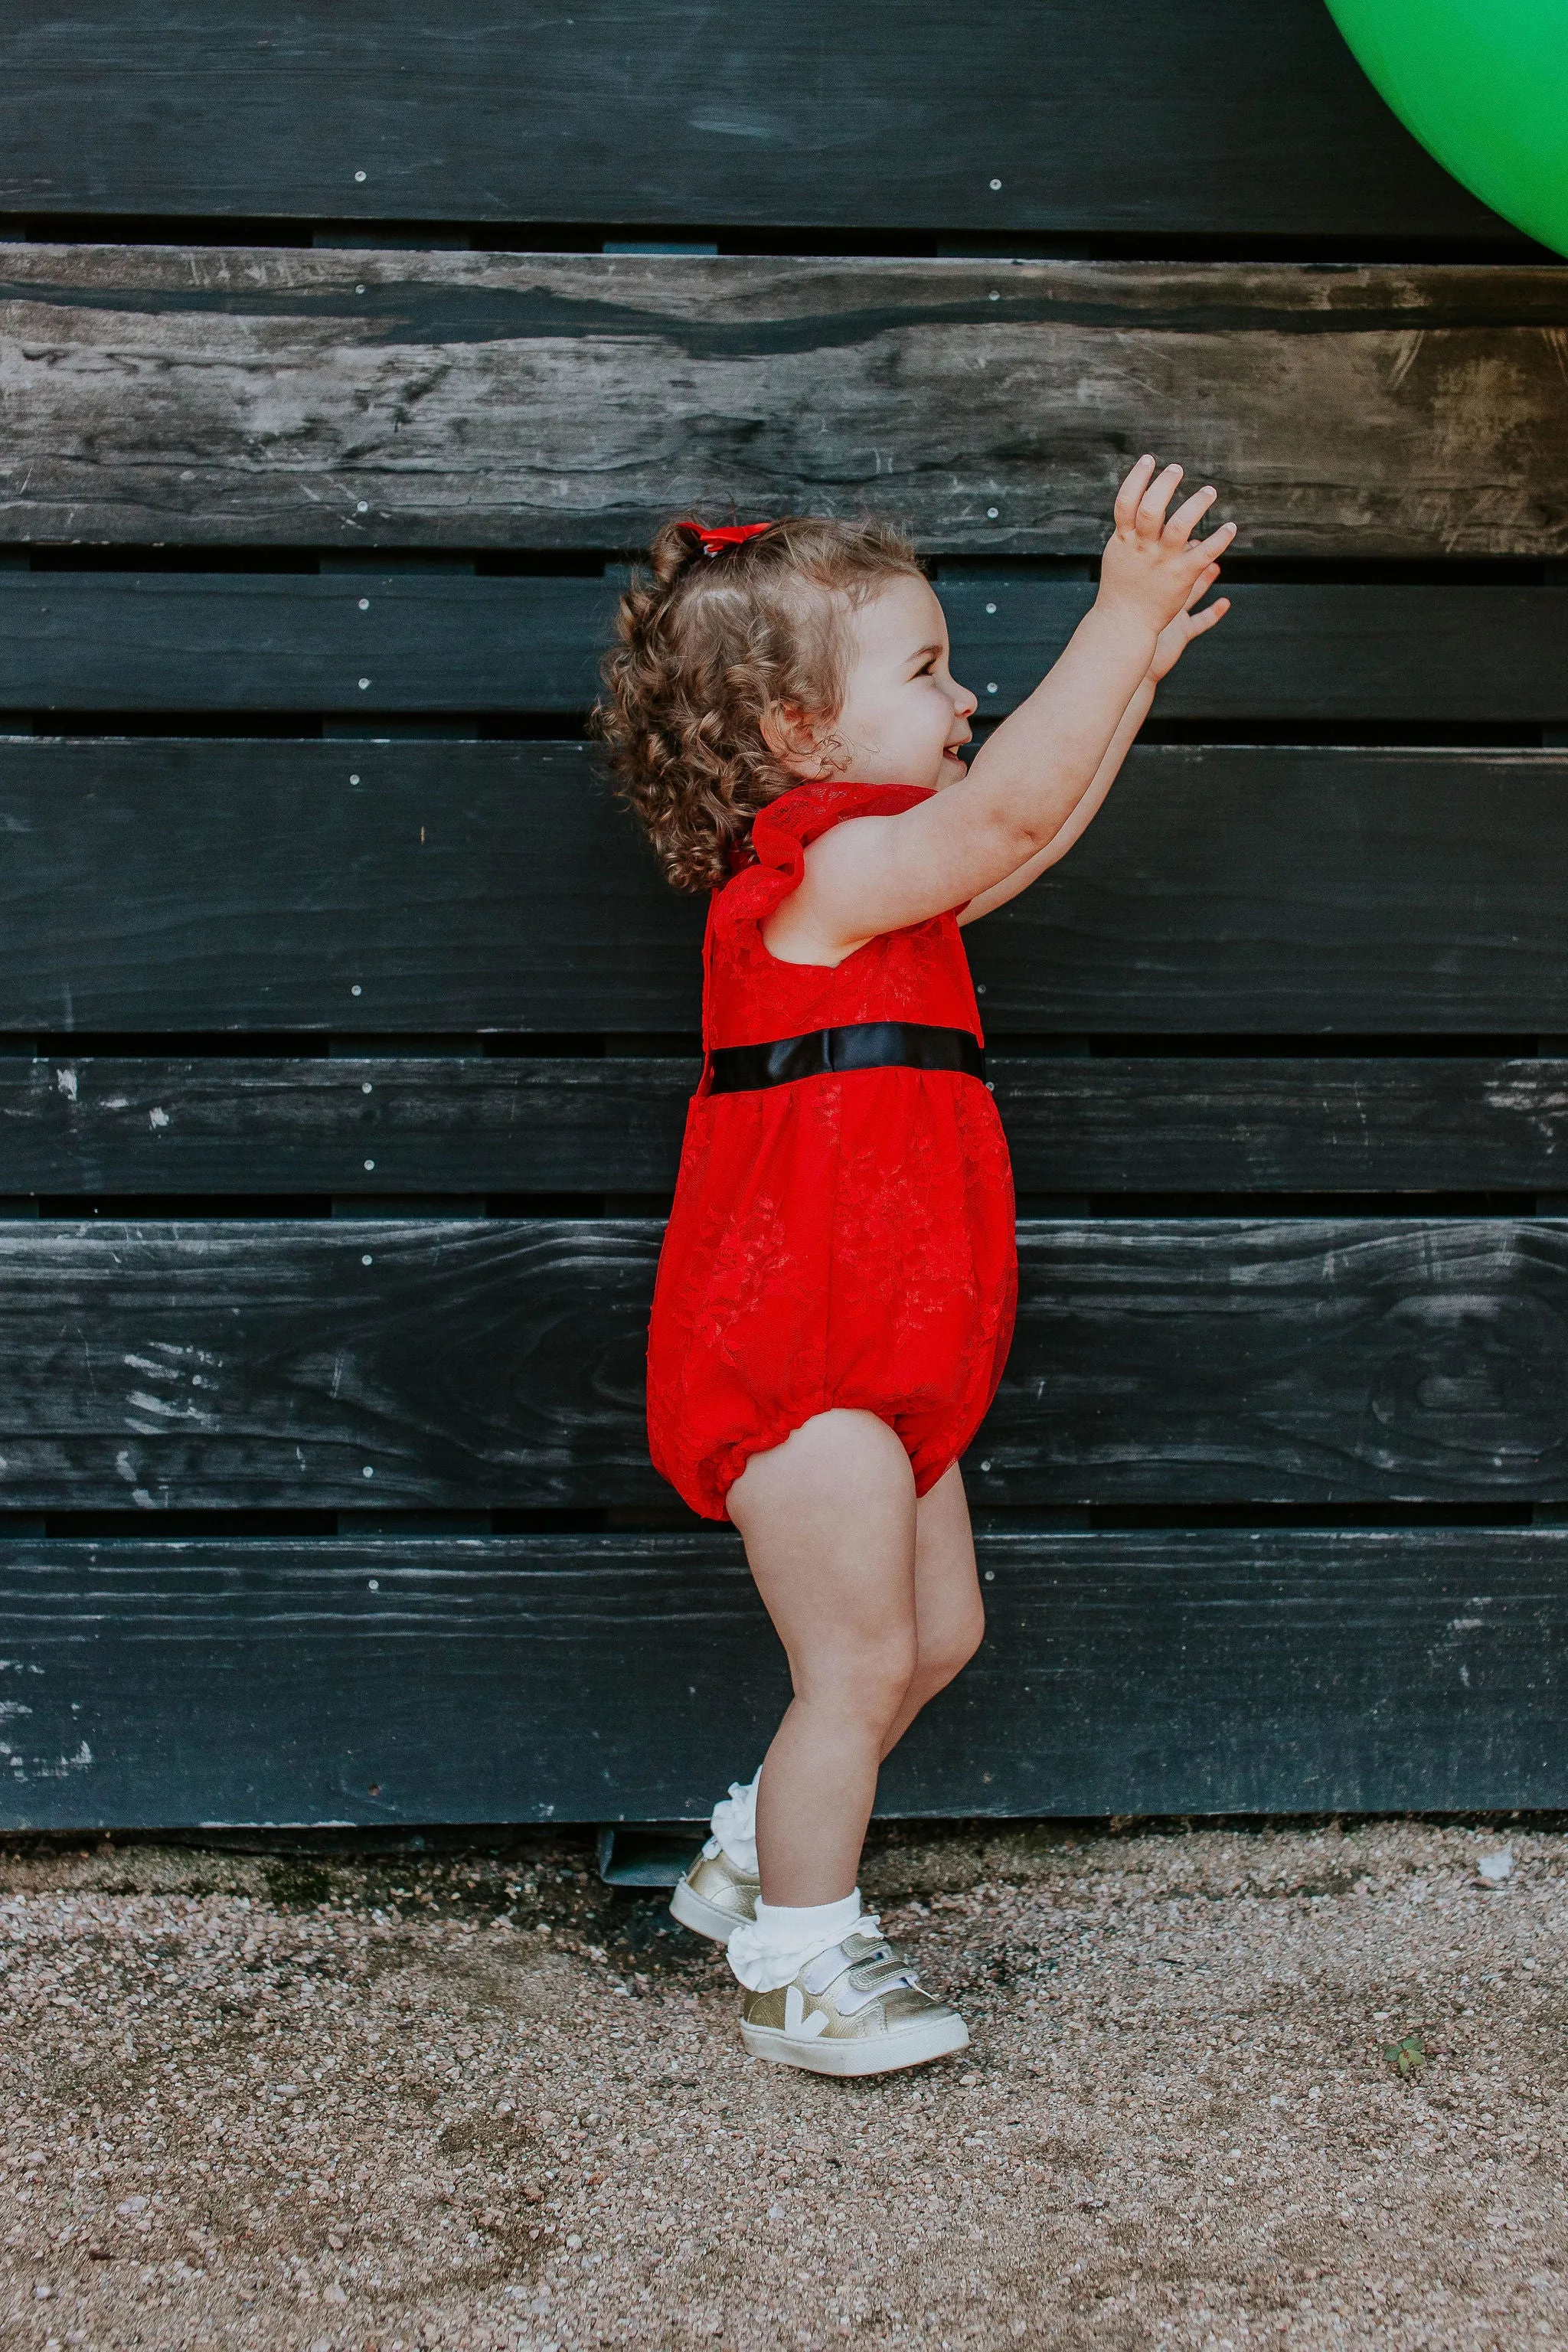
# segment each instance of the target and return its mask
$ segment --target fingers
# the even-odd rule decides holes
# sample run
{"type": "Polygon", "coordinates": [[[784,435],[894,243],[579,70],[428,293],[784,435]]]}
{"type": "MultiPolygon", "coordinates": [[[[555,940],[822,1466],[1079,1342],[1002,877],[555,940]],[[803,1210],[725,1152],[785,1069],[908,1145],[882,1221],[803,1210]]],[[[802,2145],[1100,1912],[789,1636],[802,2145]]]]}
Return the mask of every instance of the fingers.
{"type": "Polygon", "coordinates": [[[1222,524],[1200,541],[1189,541],[1186,545],[1189,554],[1202,557],[1206,563],[1222,552],[1235,538],[1237,527],[1235,521],[1228,521],[1222,524]]]}
{"type": "Polygon", "coordinates": [[[1194,580],[1184,601],[1183,611],[1189,613],[1219,576],[1219,565],[1213,562],[1206,564],[1194,580]]]}
{"type": "Polygon", "coordinates": [[[1150,482],[1138,503],[1135,520],[1138,532],[1141,537],[1157,540],[1161,536],[1167,507],[1183,476],[1184,468],[1178,464],[1173,463],[1166,466],[1150,482]]]}
{"type": "Polygon", "coordinates": [[[1164,537],[1173,541],[1184,542],[1202,516],[1217,498],[1217,491],[1213,485],[1206,485],[1184,500],[1164,525],[1164,537]]]}
{"type": "Polygon", "coordinates": [[[1198,614],[1188,615],[1188,630],[1189,641],[1215,625],[1231,609],[1229,598],[1222,597],[1198,614]]]}
{"type": "Polygon", "coordinates": [[[1114,517],[1118,530],[1132,530],[1140,501],[1155,468],[1156,460],[1151,454],[1141,457],[1121,485],[1115,503],[1114,517]]]}

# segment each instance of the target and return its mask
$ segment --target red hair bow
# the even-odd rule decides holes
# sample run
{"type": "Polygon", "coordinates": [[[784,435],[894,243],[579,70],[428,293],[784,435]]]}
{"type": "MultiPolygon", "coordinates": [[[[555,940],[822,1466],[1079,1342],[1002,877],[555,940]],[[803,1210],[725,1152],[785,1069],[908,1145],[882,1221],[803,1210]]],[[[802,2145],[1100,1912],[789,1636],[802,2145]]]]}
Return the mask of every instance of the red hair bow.
{"type": "Polygon", "coordinates": [[[716,556],[727,548],[741,544],[773,527],[771,522],[763,521],[751,524],[710,528],[690,520],[683,520],[679,526],[694,533],[700,538],[704,554],[709,557],[716,556]]]}

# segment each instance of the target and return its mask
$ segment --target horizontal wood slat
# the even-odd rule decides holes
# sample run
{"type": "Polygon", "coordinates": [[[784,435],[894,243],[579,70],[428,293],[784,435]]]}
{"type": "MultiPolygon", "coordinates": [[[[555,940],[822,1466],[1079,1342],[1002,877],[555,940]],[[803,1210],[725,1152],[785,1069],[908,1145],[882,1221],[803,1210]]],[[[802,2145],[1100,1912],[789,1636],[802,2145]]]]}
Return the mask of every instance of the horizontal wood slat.
{"type": "MultiPolygon", "coordinates": [[[[752,1769],[786,1695],[783,1662],[731,1538],[623,1535],[461,1539],[0,1543],[0,1611],[12,1666],[0,1828],[45,1830],[290,1822],[391,1824],[704,1817],[726,1782],[752,1769]]],[[[1568,1530],[1337,1531],[1075,1534],[1033,1530],[979,1538],[991,1629],[979,1656],[889,1760],[879,1794],[882,1813],[1101,1814],[1557,1808],[1568,1801],[1568,1530]]]]}
{"type": "Polygon", "coordinates": [[[416,16],[395,0],[360,0],[325,12],[303,0],[240,6],[195,0],[151,15],[130,0],[85,0],[67,12],[33,11],[10,32],[0,109],[0,205],[23,211],[508,221],[921,226],[1001,234],[1018,229],[1436,236],[1498,231],[1496,220],[1424,155],[1381,104],[1312,0],[1273,0],[1265,39],[1246,0],[1201,0],[1175,14],[1158,0],[1050,0],[1025,10],[964,9],[951,0],[871,0],[848,19],[816,0],[784,0],[739,12],[709,0],[657,0],[637,8],[579,0],[572,16],[461,0],[416,16]],[[982,105],[974,137],[954,139],[951,88],[931,62],[955,54],[982,105]]]}
{"type": "MultiPolygon", "coordinates": [[[[454,1194],[667,1192],[674,1184],[688,1098],[701,1069],[696,1057],[169,1058],[69,1056],[0,1059],[0,1194],[454,1194]]],[[[1021,1193],[1568,1190],[1568,1061],[1492,1057],[1026,1056],[993,1052],[988,1060],[1021,1193]]]]}
{"type": "MultiPolygon", "coordinates": [[[[595,1507],[669,1500],[647,1461],[641,1409],[647,1319],[660,1229],[653,1221],[360,1221],[0,1225],[0,1504],[15,1509],[239,1506],[595,1507]]],[[[1555,1221],[1026,1221],[1020,1228],[1021,1299],[1017,1337],[1000,1394],[965,1471],[975,1499],[996,1506],[1568,1499],[1568,1224],[1555,1221]]]]}
{"type": "MultiPolygon", "coordinates": [[[[11,740],[0,740],[0,1029],[26,1033],[310,1028],[382,1034],[480,1030],[697,1032],[700,905],[668,890],[583,744],[11,740]]],[[[1568,753],[1156,747],[1136,750],[1109,806],[1071,857],[969,936],[990,1033],[1568,1032],[1568,753]]]]}
{"type": "Polygon", "coordinates": [[[719,259],[14,245],[0,268],[0,386],[7,424],[0,467],[0,527],[10,540],[444,546],[633,547],[666,515],[697,508],[875,513],[908,522],[931,551],[1093,554],[1102,546],[1114,482],[1141,446],[1174,454],[1217,483],[1241,524],[1241,551],[1377,555],[1563,554],[1568,548],[1568,419],[1560,371],[1568,285],[1561,270],[880,260],[719,259]]]}
{"type": "MultiPolygon", "coordinates": [[[[0,572],[0,709],[87,711],[582,712],[594,701],[619,584],[578,577],[480,578],[432,572],[342,572],[322,578],[264,574],[0,572]]],[[[1233,610],[1223,629],[1166,681],[1158,701],[1161,718],[1554,721],[1568,719],[1568,588],[1227,583],[1233,610]]],[[[982,718],[1002,714],[1032,691],[1093,599],[1089,580],[951,565],[937,584],[950,624],[953,673],[980,695],[982,718]]]]}

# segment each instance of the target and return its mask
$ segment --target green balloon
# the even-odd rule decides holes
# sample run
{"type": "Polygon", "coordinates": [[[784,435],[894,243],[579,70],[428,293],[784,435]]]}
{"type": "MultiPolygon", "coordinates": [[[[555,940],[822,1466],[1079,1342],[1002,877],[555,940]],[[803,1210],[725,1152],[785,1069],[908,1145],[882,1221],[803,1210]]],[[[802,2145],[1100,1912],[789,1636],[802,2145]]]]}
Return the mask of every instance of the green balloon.
{"type": "Polygon", "coordinates": [[[1568,0],[1327,0],[1332,16],[1365,72],[1404,124],[1456,178],[1512,225],[1568,255],[1568,0]]]}

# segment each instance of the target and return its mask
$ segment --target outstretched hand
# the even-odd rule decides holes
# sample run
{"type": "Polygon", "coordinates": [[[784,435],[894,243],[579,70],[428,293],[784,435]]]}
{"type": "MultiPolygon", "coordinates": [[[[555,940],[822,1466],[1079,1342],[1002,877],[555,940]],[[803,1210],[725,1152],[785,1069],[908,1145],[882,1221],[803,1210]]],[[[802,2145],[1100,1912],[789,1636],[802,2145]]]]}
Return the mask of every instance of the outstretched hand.
{"type": "Polygon", "coordinates": [[[1230,599],[1223,596],[1199,613],[1193,609],[1219,576],[1219,565],[1208,562],[1190,591],[1184,609],[1160,632],[1147,676],[1150,683],[1156,686],[1171,673],[1188,645],[1216,624],[1230,610],[1230,599]]]}
{"type": "Polygon", "coordinates": [[[1103,611],[1150,629],[1159,642],[1151,676],[1164,676],[1192,638],[1219,617],[1224,604],[1194,618],[1190,608],[1218,575],[1217,556],[1235,536],[1235,523],[1226,523],[1201,541],[1192,536],[1196,525],[1218,495],[1213,485],[1201,488],[1169,515],[1167,509],[1184,474],[1176,463],[1157,471],[1155,458],[1142,456],[1121,484],[1115,505],[1115,530],[1103,552],[1098,604],[1103,611]]]}

